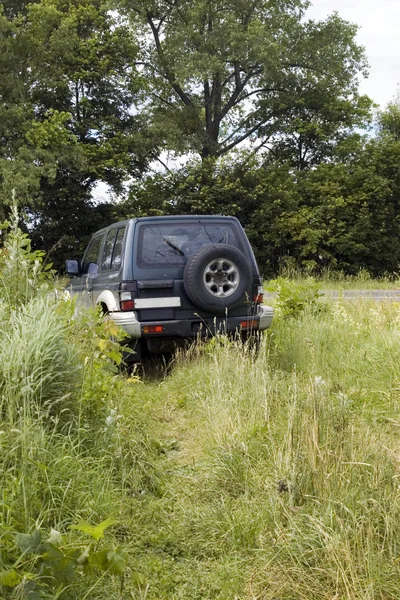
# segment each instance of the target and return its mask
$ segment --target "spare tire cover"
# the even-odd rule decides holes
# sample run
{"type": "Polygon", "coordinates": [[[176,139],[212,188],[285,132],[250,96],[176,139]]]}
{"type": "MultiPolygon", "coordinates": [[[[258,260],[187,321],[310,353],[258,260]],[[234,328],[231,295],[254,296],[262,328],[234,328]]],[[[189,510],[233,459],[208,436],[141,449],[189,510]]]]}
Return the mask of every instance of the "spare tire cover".
{"type": "Polygon", "coordinates": [[[212,244],[204,246],[189,258],[185,266],[183,277],[185,291],[192,302],[198,307],[206,311],[222,315],[227,309],[231,309],[245,302],[251,296],[252,268],[250,262],[240,250],[233,246],[221,244],[212,244]]]}

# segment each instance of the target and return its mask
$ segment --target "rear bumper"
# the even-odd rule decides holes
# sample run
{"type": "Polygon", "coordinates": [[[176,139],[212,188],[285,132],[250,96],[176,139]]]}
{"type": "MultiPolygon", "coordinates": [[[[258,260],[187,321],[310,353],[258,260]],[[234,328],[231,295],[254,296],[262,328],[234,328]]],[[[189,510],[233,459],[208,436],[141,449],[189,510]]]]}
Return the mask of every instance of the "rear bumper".
{"type": "Polygon", "coordinates": [[[270,327],[273,319],[273,308],[265,305],[258,305],[256,315],[252,316],[230,317],[216,317],[209,319],[201,319],[194,317],[190,319],[174,320],[159,320],[152,322],[138,322],[136,311],[118,312],[111,313],[112,319],[128,333],[133,338],[147,337],[192,338],[199,336],[215,335],[217,333],[226,333],[240,330],[242,321],[250,319],[258,321],[258,327],[254,327],[254,330],[264,330],[270,327]],[[143,334],[143,326],[159,325],[163,327],[163,332],[154,334],[143,334]]]}
{"type": "Polygon", "coordinates": [[[140,338],[142,334],[141,329],[141,323],[137,319],[137,313],[134,311],[128,311],[124,312],[116,311],[109,314],[115,323],[123,328],[131,337],[136,338],[140,338]]]}
{"type": "Polygon", "coordinates": [[[262,304],[258,306],[258,315],[260,318],[259,330],[263,330],[268,329],[271,325],[273,317],[273,308],[269,306],[262,304]]]}

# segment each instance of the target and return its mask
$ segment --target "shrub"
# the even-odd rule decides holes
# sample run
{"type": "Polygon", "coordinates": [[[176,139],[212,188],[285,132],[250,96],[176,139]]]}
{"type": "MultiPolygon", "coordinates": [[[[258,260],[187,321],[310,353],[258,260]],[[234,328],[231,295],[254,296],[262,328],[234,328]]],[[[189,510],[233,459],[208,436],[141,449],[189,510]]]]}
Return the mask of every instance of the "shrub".
{"type": "Polygon", "coordinates": [[[6,301],[11,308],[23,304],[39,293],[48,293],[54,286],[54,273],[51,269],[51,264],[44,264],[44,252],[38,250],[32,251],[31,242],[28,235],[19,228],[19,216],[15,202],[11,211],[11,222],[2,223],[1,228],[6,231],[3,246],[0,250],[0,298],[6,301]]]}
{"type": "Polygon", "coordinates": [[[278,279],[271,281],[268,287],[268,291],[277,293],[274,308],[283,316],[288,316],[295,317],[305,310],[308,309],[316,312],[321,311],[324,305],[321,301],[321,296],[318,283],[313,278],[309,277],[303,282],[291,281],[283,277],[278,278],[278,279]]]}

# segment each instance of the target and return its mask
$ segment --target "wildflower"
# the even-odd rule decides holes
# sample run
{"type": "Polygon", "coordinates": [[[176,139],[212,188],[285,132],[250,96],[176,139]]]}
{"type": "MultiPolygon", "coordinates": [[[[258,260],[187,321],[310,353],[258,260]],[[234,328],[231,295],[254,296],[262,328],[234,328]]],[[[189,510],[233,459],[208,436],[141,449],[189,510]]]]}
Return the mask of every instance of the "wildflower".
{"type": "Polygon", "coordinates": [[[326,383],[324,379],[320,376],[316,376],[314,379],[314,383],[315,387],[321,387],[325,385],[326,383]]]}
{"type": "Polygon", "coordinates": [[[50,543],[54,544],[58,544],[62,542],[62,536],[60,532],[52,528],[51,528],[49,536],[47,540],[50,543]]]}
{"type": "Polygon", "coordinates": [[[122,418],[122,415],[118,415],[116,409],[112,409],[111,408],[110,413],[105,419],[106,427],[107,428],[113,425],[114,423],[115,422],[122,418]]]}

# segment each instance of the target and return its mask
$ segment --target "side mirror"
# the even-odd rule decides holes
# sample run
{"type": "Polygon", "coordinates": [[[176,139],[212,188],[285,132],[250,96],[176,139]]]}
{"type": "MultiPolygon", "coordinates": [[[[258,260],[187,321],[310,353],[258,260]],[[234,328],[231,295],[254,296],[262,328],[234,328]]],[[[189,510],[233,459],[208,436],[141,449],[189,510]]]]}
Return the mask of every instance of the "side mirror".
{"type": "Polygon", "coordinates": [[[66,262],[66,273],[69,275],[74,276],[78,276],[81,274],[81,270],[80,263],[78,260],[74,259],[68,259],[66,262]]]}

